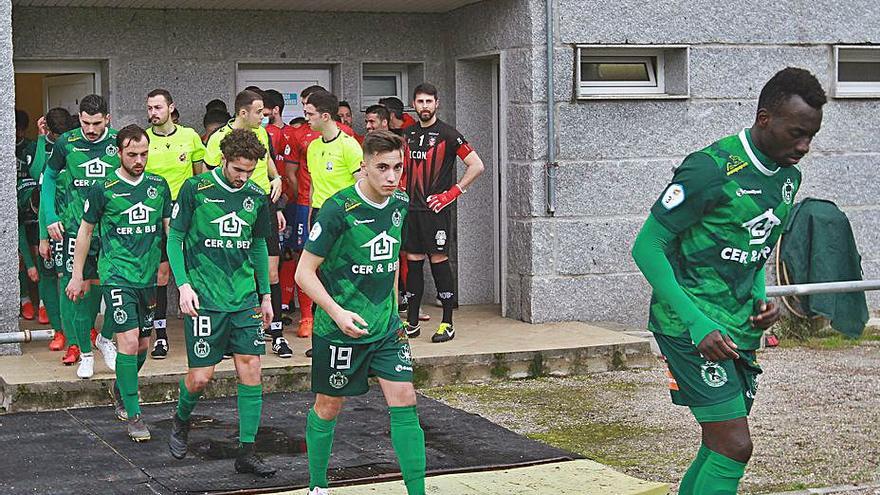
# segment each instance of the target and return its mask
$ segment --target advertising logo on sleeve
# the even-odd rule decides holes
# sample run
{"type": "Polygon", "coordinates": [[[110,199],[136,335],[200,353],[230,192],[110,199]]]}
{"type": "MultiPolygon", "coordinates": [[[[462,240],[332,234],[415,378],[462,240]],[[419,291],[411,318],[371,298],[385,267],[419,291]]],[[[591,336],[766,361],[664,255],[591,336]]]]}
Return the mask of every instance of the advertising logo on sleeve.
{"type": "Polygon", "coordinates": [[[685,198],[685,192],[684,187],[680,184],[675,183],[670,185],[664,193],[661,203],[668,211],[682,204],[685,198]]]}

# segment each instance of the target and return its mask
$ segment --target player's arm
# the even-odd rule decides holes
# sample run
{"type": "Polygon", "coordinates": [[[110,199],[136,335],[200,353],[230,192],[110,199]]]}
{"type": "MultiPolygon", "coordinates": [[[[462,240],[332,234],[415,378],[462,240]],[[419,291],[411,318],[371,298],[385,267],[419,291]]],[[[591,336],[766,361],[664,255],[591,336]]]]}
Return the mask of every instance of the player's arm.
{"type": "Polygon", "coordinates": [[[767,300],[766,289],[766,276],[764,266],[755,275],[755,279],[752,292],[755,303],[754,311],[754,315],[750,317],[751,325],[756,328],[767,329],[777,322],[781,316],[781,310],[777,304],[767,300]]]}
{"type": "Polygon", "coordinates": [[[252,235],[252,241],[248,252],[248,256],[254,268],[257,292],[260,297],[263,323],[264,328],[268,328],[274,316],[273,312],[269,279],[269,264],[266,238],[269,234],[269,215],[272,207],[262,200],[258,213],[258,217],[252,235]]]}
{"type": "Polygon", "coordinates": [[[43,172],[43,177],[40,200],[40,209],[44,210],[46,227],[48,235],[53,239],[57,241],[61,241],[63,236],[63,225],[59,220],[55,208],[56,182],[57,178],[65,163],[64,150],[60,143],[56,141],[52,156],[49,160],[43,172]]]}
{"type": "Polygon", "coordinates": [[[194,179],[188,179],[180,189],[177,202],[172,211],[167,235],[166,250],[170,267],[179,290],[179,305],[181,312],[193,317],[197,317],[200,304],[197,296],[189,282],[184,259],[183,242],[190,225],[195,204],[193,189],[194,179]]]}
{"type": "Polygon", "coordinates": [[[75,301],[84,295],[88,288],[88,284],[83,279],[83,272],[87,255],[89,251],[95,224],[90,223],[83,219],[78,230],[75,246],[74,255],[74,264],[71,278],[66,290],[66,294],[71,301],[75,301]]]}
{"type": "Polygon", "coordinates": [[[366,335],[368,331],[361,329],[368,324],[358,314],[344,309],[331,297],[317,275],[317,271],[324,259],[304,249],[296,269],[295,279],[299,287],[319,306],[331,317],[343,333],[353,338],[358,338],[366,335]]]}
{"type": "Polygon", "coordinates": [[[38,280],[37,273],[28,242],[24,225],[20,224],[18,226],[18,250],[26,270],[27,270],[28,276],[31,280],[36,282],[38,280]]]}
{"type": "Polygon", "coordinates": [[[46,154],[45,150],[46,140],[46,135],[40,134],[37,139],[34,159],[28,171],[29,175],[35,180],[39,182],[40,180],[40,174],[42,173],[46,160],[46,154]]]}
{"type": "Polygon", "coordinates": [[[466,168],[465,172],[460,181],[454,185],[448,190],[438,194],[431,195],[426,198],[427,206],[436,213],[438,213],[457,199],[457,197],[464,193],[467,189],[483,172],[485,167],[479,156],[460,134],[453,139],[455,139],[457,146],[457,156],[461,158],[466,168]]]}
{"type": "Polygon", "coordinates": [[[702,153],[696,153],[688,157],[676,171],[673,181],[653,206],[651,212],[637,237],[632,250],[632,255],[637,265],[653,289],[656,297],[660,302],[674,309],[687,328],[693,342],[707,359],[718,360],[737,358],[736,346],[720,326],[700,311],[679,285],[666,254],[680,234],[695,224],[718,203],[719,194],[724,182],[713,161],[702,153]]]}

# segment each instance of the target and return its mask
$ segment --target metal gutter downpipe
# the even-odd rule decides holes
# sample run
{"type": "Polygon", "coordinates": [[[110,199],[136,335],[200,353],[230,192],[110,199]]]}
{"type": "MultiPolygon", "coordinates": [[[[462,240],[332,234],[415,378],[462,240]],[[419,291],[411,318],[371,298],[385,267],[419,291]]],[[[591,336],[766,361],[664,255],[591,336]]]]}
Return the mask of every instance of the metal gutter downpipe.
{"type": "Polygon", "coordinates": [[[553,0],[546,0],[546,24],[545,28],[547,36],[546,44],[547,48],[547,78],[546,82],[547,114],[547,163],[545,169],[545,188],[547,213],[551,216],[555,215],[556,205],[555,185],[558,166],[556,159],[554,92],[554,57],[553,0]]]}
{"type": "Polygon", "coordinates": [[[55,331],[51,329],[46,330],[26,330],[15,332],[6,332],[0,333],[0,344],[23,343],[34,341],[50,340],[54,337],[55,331]]]}

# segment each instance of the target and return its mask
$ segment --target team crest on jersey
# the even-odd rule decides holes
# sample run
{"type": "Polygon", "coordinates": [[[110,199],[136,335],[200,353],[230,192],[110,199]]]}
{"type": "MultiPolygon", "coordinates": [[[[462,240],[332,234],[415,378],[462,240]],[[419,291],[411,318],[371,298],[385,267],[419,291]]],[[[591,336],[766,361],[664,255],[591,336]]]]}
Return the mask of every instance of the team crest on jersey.
{"type": "Polygon", "coordinates": [[[67,259],[66,264],[65,266],[68,273],[72,273],[74,268],[74,260],[72,257],[67,259]]]}
{"type": "Polygon", "coordinates": [[[210,353],[211,348],[209,343],[203,339],[200,339],[194,344],[193,349],[194,355],[199,358],[206,358],[210,353]]]}
{"type": "Polygon", "coordinates": [[[399,360],[403,363],[407,365],[412,365],[412,356],[410,347],[408,343],[404,343],[400,348],[397,353],[399,360]]]}
{"type": "Polygon", "coordinates": [[[328,171],[332,171],[333,169],[333,163],[332,161],[328,161],[326,164],[326,170],[328,171]]]}
{"type": "Polygon", "coordinates": [[[684,200],[686,195],[684,188],[681,184],[674,183],[669,186],[663,194],[661,203],[665,209],[670,210],[680,205],[684,200]]]}
{"type": "Polygon", "coordinates": [[[219,234],[222,237],[237,237],[241,236],[243,227],[250,225],[239,217],[236,212],[231,212],[212,221],[211,223],[218,224],[219,234]]]}
{"type": "Polygon", "coordinates": [[[775,226],[781,225],[781,221],[774,213],[772,209],[769,209],[760,215],[741,225],[748,230],[751,237],[749,244],[754,245],[764,244],[771,234],[775,226]]]}
{"type": "Polygon", "coordinates": [[[178,158],[179,161],[181,162],[185,162],[187,157],[186,153],[181,153],[178,158]]]}
{"type": "Polygon", "coordinates": [[[791,204],[793,200],[794,189],[794,185],[791,179],[788,177],[782,187],[782,198],[785,204],[791,204]]]}
{"type": "Polygon", "coordinates": [[[716,362],[706,361],[701,367],[701,376],[704,382],[709,386],[715,388],[721,387],[728,382],[728,378],[726,370],[717,363],[716,362]]]}
{"type": "Polygon", "coordinates": [[[340,372],[336,372],[329,377],[329,382],[330,386],[336,389],[340,389],[344,387],[348,384],[348,378],[344,374],[340,372]]]}
{"type": "Polygon", "coordinates": [[[55,266],[59,266],[58,267],[62,266],[63,262],[63,257],[62,253],[56,253],[54,259],[55,262],[55,266]]]}
{"type": "Polygon", "coordinates": [[[388,232],[384,231],[360,247],[370,248],[370,261],[379,261],[388,260],[393,258],[393,251],[394,245],[400,242],[386,233],[388,232]]]}
{"type": "Polygon", "coordinates": [[[391,221],[392,219],[392,224],[396,227],[401,227],[402,217],[400,210],[395,210],[392,214],[391,221]]]}
{"type": "Polygon", "coordinates": [[[117,154],[118,150],[117,146],[113,144],[110,144],[106,147],[105,151],[107,156],[114,156],[117,154]]]}
{"type": "Polygon", "coordinates": [[[434,136],[430,136],[428,140],[428,146],[431,147],[435,146],[436,142],[436,137],[434,136]]]}
{"type": "Polygon", "coordinates": [[[447,234],[445,230],[438,230],[435,235],[435,241],[437,246],[445,246],[447,241],[447,234]]]}
{"type": "Polygon", "coordinates": [[[43,260],[44,266],[47,269],[52,269],[55,265],[55,261],[51,258],[43,260]]]}
{"type": "Polygon", "coordinates": [[[242,205],[245,211],[249,212],[253,211],[255,207],[255,203],[253,199],[254,198],[248,197],[243,200],[242,205]]]}
{"type": "Polygon", "coordinates": [[[124,324],[128,320],[128,316],[126,312],[121,308],[116,308],[113,314],[113,318],[115,323],[119,325],[124,324]]]}
{"type": "Polygon", "coordinates": [[[147,196],[151,199],[156,199],[158,195],[158,191],[155,187],[151,186],[147,188],[147,196]]]}

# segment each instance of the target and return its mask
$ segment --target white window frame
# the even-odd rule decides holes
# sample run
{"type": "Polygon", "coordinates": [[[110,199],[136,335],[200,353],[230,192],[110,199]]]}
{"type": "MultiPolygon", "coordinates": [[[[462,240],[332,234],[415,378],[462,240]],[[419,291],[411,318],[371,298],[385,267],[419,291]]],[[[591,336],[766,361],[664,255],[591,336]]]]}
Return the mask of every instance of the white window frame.
{"type": "Polygon", "coordinates": [[[578,65],[578,79],[580,88],[592,94],[611,94],[631,91],[626,88],[634,88],[632,92],[643,93],[664,93],[665,89],[664,62],[662,54],[658,56],[605,56],[601,55],[585,56],[581,55],[578,65]],[[598,81],[581,81],[581,65],[585,62],[591,62],[611,64],[642,64],[646,65],[649,81],[626,81],[622,80],[598,81]]]}
{"type": "Polygon", "coordinates": [[[839,80],[839,66],[840,62],[867,62],[880,64],[880,46],[870,45],[838,45],[834,47],[834,96],[838,98],[880,98],[880,81],[870,82],[848,82],[839,80]],[[865,54],[865,51],[871,51],[872,55],[865,54]]]}
{"type": "Polygon", "coordinates": [[[395,97],[400,99],[406,106],[407,96],[405,93],[408,89],[408,73],[406,64],[382,64],[364,63],[362,66],[362,72],[360,81],[361,85],[361,100],[363,101],[368,98],[371,100],[389,97],[395,97]],[[388,77],[395,77],[396,89],[397,94],[381,95],[367,95],[363,93],[364,79],[369,76],[388,77]]]}
{"type": "MultiPolygon", "coordinates": [[[[689,99],[689,45],[594,45],[581,44],[575,45],[574,78],[575,99],[586,100],[599,99],[689,99]],[[654,70],[652,75],[649,69],[650,82],[642,81],[582,81],[581,65],[583,61],[590,61],[600,57],[602,62],[644,63],[654,70]],[[683,71],[680,75],[683,79],[683,83],[676,82],[673,90],[667,83],[667,70],[671,67],[676,71],[675,76],[679,76],[678,71],[683,71]],[[677,64],[668,66],[667,55],[671,53],[680,51],[684,58],[684,66],[677,64]]],[[[678,54],[674,60],[678,61],[678,54]]],[[[676,77],[677,82],[681,78],[676,77]]]]}

